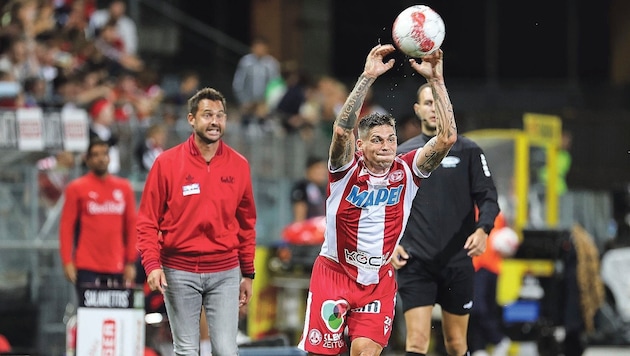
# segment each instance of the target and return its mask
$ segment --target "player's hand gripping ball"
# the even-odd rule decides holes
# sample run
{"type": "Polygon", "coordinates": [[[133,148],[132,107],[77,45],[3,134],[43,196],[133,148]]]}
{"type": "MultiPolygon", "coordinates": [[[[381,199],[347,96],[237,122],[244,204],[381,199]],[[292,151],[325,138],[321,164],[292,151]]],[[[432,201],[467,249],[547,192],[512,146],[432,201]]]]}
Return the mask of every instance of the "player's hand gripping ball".
{"type": "Polygon", "coordinates": [[[398,15],[393,24],[392,29],[392,35],[395,45],[403,52],[410,57],[419,58],[432,53],[440,48],[445,37],[445,25],[440,15],[431,8],[425,5],[415,5],[405,9],[398,15]]]}

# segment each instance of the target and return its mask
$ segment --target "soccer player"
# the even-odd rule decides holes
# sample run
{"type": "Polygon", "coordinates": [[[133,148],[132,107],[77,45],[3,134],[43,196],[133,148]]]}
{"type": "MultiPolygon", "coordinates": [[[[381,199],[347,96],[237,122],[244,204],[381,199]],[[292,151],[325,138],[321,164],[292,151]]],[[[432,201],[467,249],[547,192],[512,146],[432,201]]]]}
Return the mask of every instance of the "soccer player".
{"type": "Polygon", "coordinates": [[[60,253],[66,278],[75,284],[78,294],[80,286],[99,287],[123,287],[133,284],[136,276],[135,263],[137,259],[135,223],[136,219],[135,196],[130,182],[126,179],[108,173],[110,144],[97,138],[90,140],[85,160],[89,172],[69,183],[65,189],[65,197],[61,215],[59,233],[60,253]]]}
{"type": "Polygon", "coordinates": [[[457,132],[451,103],[446,88],[442,71],[442,51],[423,57],[422,63],[410,58],[410,65],[426,79],[435,93],[436,105],[439,109],[437,134],[429,143],[419,150],[396,156],[397,142],[394,117],[373,112],[359,120],[358,115],[369,88],[378,77],[393,67],[395,59],[383,60],[396,49],[391,45],[376,45],[368,54],[363,71],[335,121],[329,153],[329,195],[327,199],[325,241],[313,267],[308,296],[305,323],[299,347],[313,355],[337,355],[348,350],[344,335],[346,328],[350,342],[350,355],[378,356],[387,344],[391,333],[396,294],[396,284],[393,267],[389,262],[400,238],[409,215],[411,204],[422,178],[426,178],[439,164],[457,139],[457,132]],[[355,128],[359,138],[355,140],[355,128]]]}

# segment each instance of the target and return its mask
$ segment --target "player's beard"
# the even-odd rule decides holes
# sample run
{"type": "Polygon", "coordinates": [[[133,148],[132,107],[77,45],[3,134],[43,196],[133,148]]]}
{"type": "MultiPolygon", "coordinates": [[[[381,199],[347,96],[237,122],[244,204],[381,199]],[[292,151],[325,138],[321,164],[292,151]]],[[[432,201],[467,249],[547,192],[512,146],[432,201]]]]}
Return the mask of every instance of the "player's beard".
{"type": "Polygon", "coordinates": [[[436,134],[437,126],[437,122],[433,122],[427,119],[422,119],[421,122],[422,122],[423,132],[425,132],[425,134],[429,134],[430,132],[433,136],[434,135],[436,134]]]}
{"type": "Polygon", "coordinates": [[[104,177],[108,172],[108,167],[106,164],[103,169],[103,167],[99,165],[96,166],[91,168],[93,172],[96,176],[100,177],[104,177]]]}
{"type": "Polygon", "coordinates": [[[224,133],[222,129],[220,127],[216,126],[211,126],[213,127],[199,128],[195,128],[195,133],[196,135],[203,143],[208,144],[212,144],[217,142],[223,137],[224,133]],[[216,129],[220,132],[219,133],[218,137],[208,137],[207,134],[207,130],[209,129],[216,129]]]}

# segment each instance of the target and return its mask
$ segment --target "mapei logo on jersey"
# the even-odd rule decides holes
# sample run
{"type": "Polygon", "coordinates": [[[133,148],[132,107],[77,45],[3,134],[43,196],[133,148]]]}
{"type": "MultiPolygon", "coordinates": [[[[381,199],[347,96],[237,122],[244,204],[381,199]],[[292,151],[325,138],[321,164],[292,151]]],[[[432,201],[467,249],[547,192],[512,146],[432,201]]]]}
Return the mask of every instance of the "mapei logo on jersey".
{"type": "Polygon", "coordinates": [[[400,202],[401,195],[404,185],[400,185],[395,188],[383,188],[367,191],[369,190],[360,191],[358,186],[354,185],[351,189],[346,199],[351,204],[360,208],[367,208],[384,204],[388,206],[395,205],[400,202]]]}
{"type": "Polygon", "coordinates": [[[352,309],[352,312],[361,313],[371,313],[376,314],[380,313],[381,309],[381,303],[379,300],[375,300],[361,307],[352,309]]]}
{"type": "Polygon", "coordinates": [[[445,168],[455,168],[460,162],[461,161],[460,158],[453,156],[446,156],[448,157],[444,157],[441,163],[441,165],[445,168]]]}
{"type": "Polygon", "coordinates": [[[388,263],[389,259],[389,252],[384,255],[380,256],[373,256],[365,252],[361,251],[350,251],[344,248],[344,256],[347,263],[356,267],[360,269],[367,270],[378,271],[384,264],[388,263]]]}

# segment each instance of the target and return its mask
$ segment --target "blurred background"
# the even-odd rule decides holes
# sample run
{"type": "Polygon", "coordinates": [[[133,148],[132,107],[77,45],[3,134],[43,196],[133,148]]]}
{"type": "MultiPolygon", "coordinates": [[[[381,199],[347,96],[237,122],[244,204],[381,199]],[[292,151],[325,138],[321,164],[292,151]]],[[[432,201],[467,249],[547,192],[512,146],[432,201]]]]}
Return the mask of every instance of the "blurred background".
{"type": "MultiPolygon", "coordinates": [[[[186,120],[186,101],[199,87],[212,86],[227,96],[229,120],[225,140],[250,160],[258,209],[257,295],[241,328],[251,342],[279,335],[283,343],[294,345],[299,335],[310,265],[318,249],[317,238],[302,242],[288,241],[285,228],[295,221],[290,190],[304,175],[310,158],[326,157],[334,115],[361,72],[369,49],[379,43],[392,43],[391,26],[397,14],[415,1],[251,0],[215,1],[169,0],[126,0],[117,25],[91,19],[96,11],[110,12],[110,0],[3,0],[1,4],[0,65],[0,330],[19,351],[45,355],[66,355],[66,321],[77,311],[72,287],[64,278],[58,255],[58,223],[65,183],[84,172],[82,157],[90,131],[100,113],[97,102],[103,98],[112,102],[116,110],[107,130],[118,138],[119,166],[112,172],[132,180],[139,199],[149,164],[142,158],[148,147],[157,153],[185,140],[191,132],[186,120]],[[232,85],[239,60],[249,53],[254,38],[265,38],[269,54],[277,60],[281,73],[253,117],[245,116],[232,85]],[[288,93],[297,93],[292,106],[279,105],[288,93]]],[[[503,278],[517,280],[543,264],[539,277],[547,289],[565,277],[559,262],[566,262],[560,243],[576,224],[584,229],[603,260],[606,252],[630,246],[630,1],[542,0],[517,1],[481,0],[424,1],[443,17],[447,34],[443,44],[446,81],[454,107],[459,131],[477,140],[485,151],[500,194],[501,208],[527,248],[517,255],[513,274],[503,278]],[[529,242],[548,235],[553,243],[536,251],[529,242]]],[[[419,126],[411,108],[422,80],[410,69],[405,56],[396,52],[396,66],[374,83],[370,105],[395,115],[400,142],[418,133],[419,126]]],[[[606,283],[608,312],[590,342],[599,344],[630,345],[628,284],[618,276],[606,283]]],[[[542,314],[534,320],[516,321],[515,325],[562,326],[562,317],[542,314]]],[[[505,282],[497,299],[506,305],[517,298],[521,285],[505,282]]],[[[541,338],[518,327],[513,338],[531,341],[541,338]]],[[[617,271],[630,265],[627,253],[615,267],[617,271]]],[[[147,343],[157,342],[151,328],[147,333],[147,343]]],[[[400,336],[394,337],[392,349],[400,348],[400,336]]],[[[550,289],[547,294],[556,298],[562,293],[550,289]]]]}

